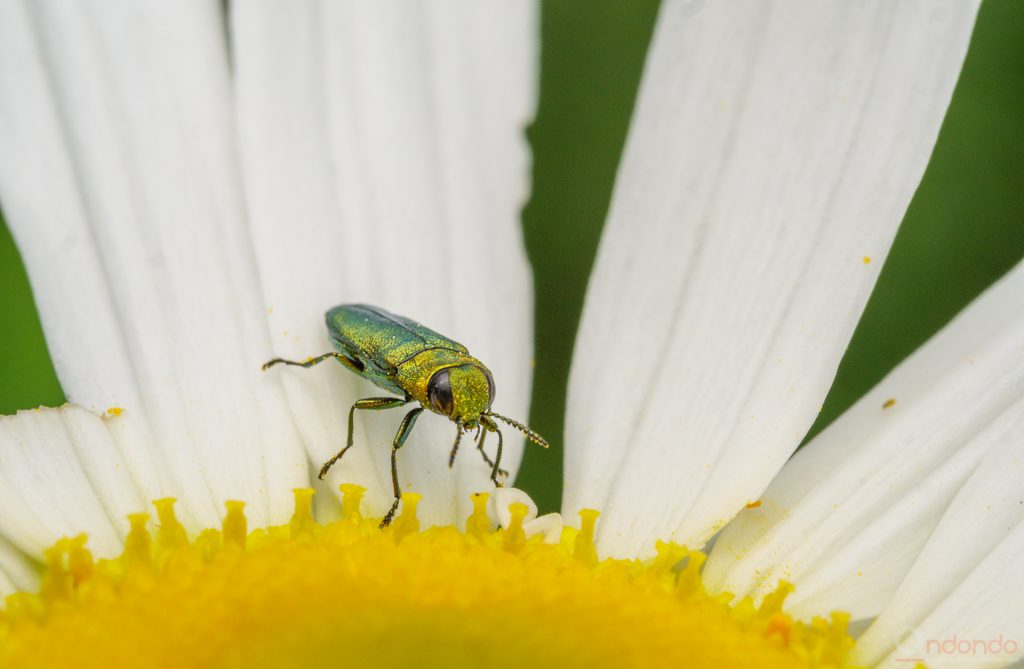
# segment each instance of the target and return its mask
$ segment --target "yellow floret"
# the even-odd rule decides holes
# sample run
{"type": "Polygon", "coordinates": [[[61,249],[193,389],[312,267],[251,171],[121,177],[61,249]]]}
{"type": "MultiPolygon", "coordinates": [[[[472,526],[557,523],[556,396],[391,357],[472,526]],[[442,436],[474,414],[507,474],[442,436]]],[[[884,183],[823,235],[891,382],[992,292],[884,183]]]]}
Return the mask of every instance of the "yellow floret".
{"type": "Polygon", "coordinates": [[[312,490],[295,490],[295,513],[287,525],[248,532],[242,502],[229,502],[221,530],[206,530],[190,540],[174,514],[173,499],[156,500],[157,530],[151,531],[147,514],[132,514],[124,552],[118,559],[93,561],[83,536],[59,541],[48,553],[41,591],[10,596],[0,617],[0,667],[458,667],[644,667],[839,667],[852,644],[842,615],[806,624],[791,620],[781,609],[790,588],[786,585],[757,607],[747,599],[732,607],[725,596],[708,596],[699,577],[705,554],[659,543],[657,557],[647,561],[599,560],[592,541],[597,512],[583,512],[581,530],[565,529],[560,545],[524,535],[525,505],[511,505],[511,527],[494,532],[486,515],[487,495],[473,495],[474,511],[462,532],[452,526],[420,529],[415,510],[419,495],[404,495],[401,515],[385,531],[359,513],[363,489],[345,484],[341,521],[318,525],[311,512],[312,490]]]}

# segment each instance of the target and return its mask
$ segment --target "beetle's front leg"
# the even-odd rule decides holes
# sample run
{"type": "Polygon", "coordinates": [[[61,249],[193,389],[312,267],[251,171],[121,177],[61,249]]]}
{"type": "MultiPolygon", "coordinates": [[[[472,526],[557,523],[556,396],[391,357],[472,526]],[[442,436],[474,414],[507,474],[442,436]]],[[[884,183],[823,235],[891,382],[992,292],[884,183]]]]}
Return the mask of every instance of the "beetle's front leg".
{"type": "Polygon", "coordinates": [[[319,473],[318,479],[324,479],[329,470],[352,446],[354,442],[354,413],[356,409],[371,410],[381,410],[400,407],[407,404],[409,400],[391,397],[380,397],[378,398],[367,398],[356,401],[351,407],[348,416],[348,429],[346,446],[334,456],[324,463],[319,473]]]}
{"type": "MultiPolygon", "coordinates": [[[[484,449],[485,440],[488,429],[484,428],[480,430],[480,436],[477,444],[477,448],[488,467],[492,468],[492,481],[494,478],[495,471],[498,477],[509,477],[509,472],[503,469],[497,468],[497,464],[489,458],[484,449]]],[[[499,447],[498,456],[500,460],[501,436],[500,430],[495,429],[499,436],[499,447]]],[[[502,486],[495,480],[495,484],[500,487],[502,486]]]]}
{"type": "Polygon", "coordinates": [[[500,468],[500,463],[503,447],[503,436],[496,423],[488,417],[481,417],[480,422],[485,430],[481,437],[478,447],[487,462],[492,465],[491,478],[496,487],[503,487],[503,483],[498,480],[498,475],[504,473],[505,477],[509,474],[500,468]],[[482,448],[486,431],[496,432],[498,439],[498,444],[495,459],[492,464],[487,457],[482,448]]]}
{"type": "Polygon", "coordinates": [[[454,461],[462,438],[464,434],[464,428],[460,422],[457,426],[457,435],[450,453],[448,465],[449,469],[453,468],[454,461]]]}
{"type": "Polygon", "coordinates": [[[397,452],[404,444],[412,430],[417,419],[423,411],[423,407],[418,407],[409,411],[403,419],[394,439],[391,455],[391,469],[393,485],[394,499],[392,506],[378,527],[383,528],[389,525],[399,505],[401,494],[397,471],[397,452]]]}

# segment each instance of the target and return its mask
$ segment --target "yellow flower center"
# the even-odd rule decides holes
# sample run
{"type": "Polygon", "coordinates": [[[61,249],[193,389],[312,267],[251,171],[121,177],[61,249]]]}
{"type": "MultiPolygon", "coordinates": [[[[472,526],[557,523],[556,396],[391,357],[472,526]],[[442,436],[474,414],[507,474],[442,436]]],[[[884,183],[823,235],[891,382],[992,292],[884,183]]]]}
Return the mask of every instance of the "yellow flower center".
{"type": "Polygon", "coordinates": [[[509,528],[493,532],[486,513],[487,495],[478,494],[465,531],[443,526],[421,530],[416,517],[417,494],[403,495],[402,512],[389,529],[377,530],[378,520],[360,516],[361,487],[346,485],[341,520],[319,525],[311,515],[312,490],[296,490],[296,510],[288,525],[248,532],[242,502],[229,502],[221,531],[207,529],[190,542],[173,512],[174,499],[157,500],[157,530],[149,531],[147,514],[133,515],[124,553],[116,559],[93,561],[82,536],[59,541],[48,553],[41,592],[12,594],[0,616],[0,667],[528,667],[839,667],[853,643],[846,634],[846,615],[804,623],[793,621],[780,610],[790,587],[785,586],[756,607],[748,600],[729,606],[727,597],[709,597],[699,580],[704,554],[659,544],[657,557],[647,561],[598,560],[592,539],[597,512],[582,512],[582,529],[564,529],[561,544],[544,544],[540,536],[526,538],[523,529],[526,506],[513,503],[509,528]]]}

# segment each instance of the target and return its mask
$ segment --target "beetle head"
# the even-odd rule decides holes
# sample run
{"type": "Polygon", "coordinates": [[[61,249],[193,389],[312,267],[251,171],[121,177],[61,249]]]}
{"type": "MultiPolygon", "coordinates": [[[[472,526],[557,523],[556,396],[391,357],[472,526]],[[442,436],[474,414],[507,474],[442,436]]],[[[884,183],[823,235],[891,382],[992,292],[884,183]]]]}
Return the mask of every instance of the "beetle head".
{"type": "Polygon", "coordinates": [[[469,428],[476,427],[481,414],[488,411],[494,398],[495,390],[493,379],[489,371],[481,365],[473,364],[464,364],[442,369],[434,373],[428,384],[428,396],[432,410],[443,415],[449,416],[452,420],[469,428]]]}

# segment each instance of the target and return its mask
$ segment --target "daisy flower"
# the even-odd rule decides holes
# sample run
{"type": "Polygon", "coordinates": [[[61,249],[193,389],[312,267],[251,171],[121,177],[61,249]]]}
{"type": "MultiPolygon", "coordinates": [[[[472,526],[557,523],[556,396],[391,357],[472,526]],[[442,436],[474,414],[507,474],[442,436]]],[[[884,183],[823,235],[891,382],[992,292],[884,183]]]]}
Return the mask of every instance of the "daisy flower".
{"type": "MultiPolygon", "coordinates": [[[[379,303],[453,335],[494,370],[501,413],[525,416],[530,378],[531,284],[517,219],[528,190],[529,152],[521,131],[535,111],[537,8],[527,3],[97,2],[0,2],[0,198],[28,270],[55,366],[72,405],[0,418],[0,589],[9,594],[0,621],[0,655],[9,666],[463,666],[903,666],[916,661],[1009,664],[1024,643],[1022,441],[1024,430],[1024,268],[1012,271],[791,460],[826,392],[929,156],[964,57],[977,7],[973,2],[663,4],[581,322],[569,389],[563,514],[542,515],[521,490],[492,488],[484,460],[467,448],[448,466],[453,427],[438,417],[423,418],[399,457],[404,503],[391,529],[376,529],[391,501],[388,448],[401,415],[358,417],[356,445],[321,484],[314,475],[344,439],[346,407],[376,390],[336,368],[259,371],[269,357],[303,358],[330,350],[321,314],[334,303],[379,303]]],[[[524,445],[508,438],[502,465],[515,474],[524,445]]]]}

